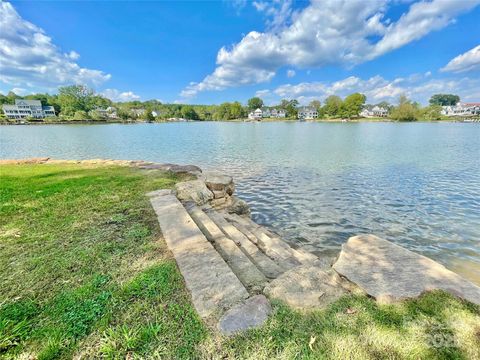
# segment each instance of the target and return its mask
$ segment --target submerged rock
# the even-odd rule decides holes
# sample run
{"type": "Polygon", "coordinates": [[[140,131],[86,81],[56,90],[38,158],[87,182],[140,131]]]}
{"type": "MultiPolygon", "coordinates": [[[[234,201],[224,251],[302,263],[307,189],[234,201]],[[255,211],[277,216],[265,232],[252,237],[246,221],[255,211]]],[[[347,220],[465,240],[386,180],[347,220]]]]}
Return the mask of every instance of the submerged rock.
{"type": "Polygon", "coordinates": [[[182,201],[194,201],[198,205],[204,205],[209,201],[213,199],[213,193],[206,187],[205,183],[201,180],[198,179],[189,181],[177,183],[175,186],[176,194],[177,198],[182,201]]]}
{"type": "Polygon", "coordinates": [[[323,308],[343,295],[347,293],[342,284],[342,280],[338,275],[331,271],[324,271],[315,266],[298,266],[286,272],[273,281],[264,289],[264,293],[269,297],[281,300],[293,308],[302,309],[308,309],[323,308]]]}
{"type": "Polygon", "coordinates": [[[338,259],[333,266],[336,271],[357,285],[370,295],[381,301],[395,301],[419,296],[422,292],[438,289],[443,290],[474,303],[480,304],[480,288],[457,274],[449,270],[442,265],[424,256],[415,253],[397,245],[373,235],[360,235],[351,238],[342,246],[342,250],[338,259]]]}
{"type": "Polygon", "coordinates": [[[245,201],[234,196],[232,196],[232,202],[230,206],[226,209],[228,213],[233,213],[239,215],[245,215],[249,216],[250,214],[250,209],[249,205],[245,201]]]}
{"type": "Polygon", "coordinates": [[[243,303],[234,307],[226,312],[219,321],[218,328],[223,335],[230,335],[252,328],[259,327],[267,320],[271,310],[270,304],[267,298],[262,295],[257,295],[248,299],[243,303]]]}

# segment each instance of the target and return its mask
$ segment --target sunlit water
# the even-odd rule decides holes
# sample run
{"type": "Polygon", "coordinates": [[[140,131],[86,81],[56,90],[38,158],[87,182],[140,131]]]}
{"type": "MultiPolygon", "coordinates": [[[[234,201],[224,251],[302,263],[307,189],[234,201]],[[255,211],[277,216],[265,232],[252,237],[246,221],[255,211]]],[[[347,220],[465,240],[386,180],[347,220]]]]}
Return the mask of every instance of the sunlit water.
{"type": "Polygon", "coordinates": [[[234,175],[238,194],[250,203],[255,221],[273,227],[290,241],[320,254],[336,252],[349,236],[361,233],[373,233],[437,260],[480,284],[480,124],[445,123],[439,124],[424,123],[408,124],[382,123],[218,123],[188,123],[111,125],[0,126],[1,158],[20,158],[42,156],[70,159],[102,158],[135,159],[198,165],[205,169],[218,169],[234,175]]]}

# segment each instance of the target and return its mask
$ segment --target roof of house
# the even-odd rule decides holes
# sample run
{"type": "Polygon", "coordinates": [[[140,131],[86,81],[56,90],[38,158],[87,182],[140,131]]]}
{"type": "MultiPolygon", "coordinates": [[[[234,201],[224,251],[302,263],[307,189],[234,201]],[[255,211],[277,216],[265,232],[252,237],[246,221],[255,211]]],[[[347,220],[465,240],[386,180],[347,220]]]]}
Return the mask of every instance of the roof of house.
{"type": "Polygon", "coordinates": [[[311,112],[315,112],[317,111],[314,107],[306,106],[302,106],[298,108],[298,111],[311,112]]]}
{"type": "Polygon", "coordinates": [[[41,106],[41,101],[39,100],[29,100],[19,99],[15,99],[15,105],[20,105],[37,106],[41,106]]]}

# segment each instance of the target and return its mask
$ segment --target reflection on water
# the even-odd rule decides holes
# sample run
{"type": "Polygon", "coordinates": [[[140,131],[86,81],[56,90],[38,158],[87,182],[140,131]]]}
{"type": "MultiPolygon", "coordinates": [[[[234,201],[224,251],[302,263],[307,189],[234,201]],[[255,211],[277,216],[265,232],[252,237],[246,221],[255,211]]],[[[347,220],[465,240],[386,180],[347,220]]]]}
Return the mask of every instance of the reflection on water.
{"type": "Polygon", "coordinates": [[[234,175],[239,193],[253,207],[253,216],[256,221],[273,227],[292,242],[319,254],[336,252],[349,236],[361,233],[373,233],[433,258],[479,283],[480,249],[480,124],[384,124],[248,123],[177,123],[169,124],[70,126],[20,126],[0,127],[1,158],[48,156],[58,158],[97,158],[142,159],[160,162],[191,163],[207,168],[217,168],[234,175]]]}

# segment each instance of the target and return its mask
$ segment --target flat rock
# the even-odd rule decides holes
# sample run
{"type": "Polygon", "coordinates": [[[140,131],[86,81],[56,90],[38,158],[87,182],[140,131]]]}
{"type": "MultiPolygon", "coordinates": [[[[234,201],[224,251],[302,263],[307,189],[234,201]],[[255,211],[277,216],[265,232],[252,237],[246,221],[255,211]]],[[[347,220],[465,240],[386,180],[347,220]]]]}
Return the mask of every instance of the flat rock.
{"type": "Polygon", "coordinates": [[[323,308],[347,293],[341,282],[341,278],[332,271],[324,271],[314,266],[307,265],[294,268],[286,272],[273,281],[264,289],[264,293],[270,298],[280,299],[290,306],[297,309],[314,309],[323,308]]]}
{"type": "Polygon", "coordinates": [[[165,191],[163,192],[150,193],[150,201],[156,213],[162,233],[169,249],[173,254],[186,285],[191,294],[193,304],[201,317],[206,318],[211,316],[215,317],[247,298],[249,294],[243,285],[194,222],[178,199],[172,194],[165,191]]]}
{"type": "Polygon", "coordinates": [[[261,326],[267,319],[272,309],[268,300],[264,295],[256,295],[246,300],[245,302],[234,307],[225,313],[220,320],[218,324],[218,328],[223,335],[232,335],[236,333],[261,326]]]}
{"type": "Polygon", "coordinates": [[[138,165],[139,168],[144,169],[151,170],[155,170],[170,171],[178,174],[183,173],[187,173],[197,175],[203,171],[198,166],[192,165],[180,165],[167,163],[163,164],[151,163],[143,163],[138,165]]]}
{"type": "Polygon", "coordinates": [[[222,191],[229,195],[232,195],[235,189],[232,177],[215,171],[211,171],[202,173],[205,184],[208,188],[213,191],[222,191]]]}
{"type": "Polygon", "coordinates": [[[440,289],[476,304],[480,304],[480,288],[457,274],[449,270],[442,265],[424,256],[415,253],[397,245],[373,235],[360,235],[350,238],[343,246],[339,257],[333,267],[337,272],[356,284],[367,293],[379,300],[395,301],[419,296],[423,292],[436,289],[440,289]]]}
{"type": "Polygon", "coordinates": [[[198,205],[202,205],[213,199],[213,193],[206,187],[205,183],[201,180],[197,179],[198,180],[194,180],[177,183],[175,187],[178,199],[184,201],[194,201],[198,205]]]}

